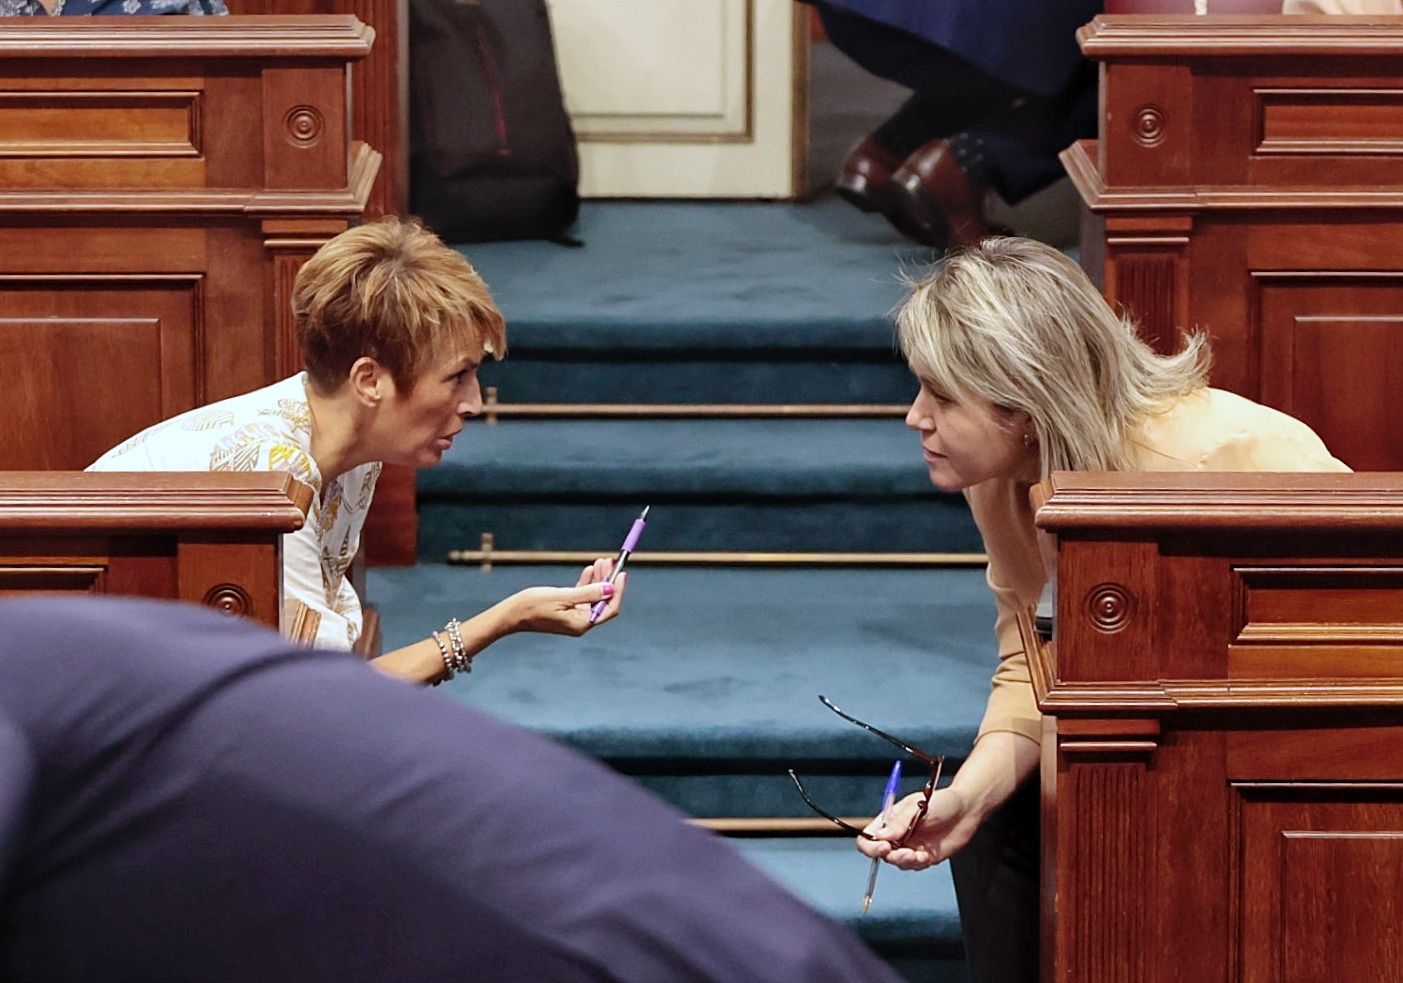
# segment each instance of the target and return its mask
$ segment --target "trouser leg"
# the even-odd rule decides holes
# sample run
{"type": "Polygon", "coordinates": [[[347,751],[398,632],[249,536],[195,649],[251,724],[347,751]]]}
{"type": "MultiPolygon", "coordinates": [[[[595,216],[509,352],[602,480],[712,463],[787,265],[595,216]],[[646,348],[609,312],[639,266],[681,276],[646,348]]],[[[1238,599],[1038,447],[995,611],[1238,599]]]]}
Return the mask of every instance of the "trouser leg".
{"type": "Polygon", "coordinates": [[[978,122],[950,138],[964,169],[973,179],[990,182],[1005,201],[1014,204],[1061,178],[1065,172],[1057,155],[1074,141],[1095,135],[1097,127],[1097,78],[1094,66],[1087,64],[1052,98],[1028,98],[1003,113],[978,122]]]}
{"type": "Polygon", "coordinates": [[[971,983],[1039,983],[1039,783],[1036,776],[1024,783],[1010,800],[984,821],[969,844],[950,859],[957,897],[971,983]]]}
{"type": "Polygon", "coordinates": [[[815,3],[831,43],[867,71],[912,90],[912,97],[873,134],[880,145],[900,156],[906,156],[930,140],[946,136],[990,116],[1004,112],[1025,94],[1020,90],[992,76],[946,50],[915,35],[821,2],[815,3]]]}

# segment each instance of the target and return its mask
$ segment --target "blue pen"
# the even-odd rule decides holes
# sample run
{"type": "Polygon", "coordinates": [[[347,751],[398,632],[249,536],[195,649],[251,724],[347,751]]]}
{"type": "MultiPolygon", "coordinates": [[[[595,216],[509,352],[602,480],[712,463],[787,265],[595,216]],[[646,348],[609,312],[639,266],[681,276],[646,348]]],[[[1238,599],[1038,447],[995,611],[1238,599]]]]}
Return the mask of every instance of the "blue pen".
{"type": "MultiPolygon", "coordinates": [[[[881,810],[879,817],[883,826],[894,803],[900,781],[902,768],[900,759],[894,764],[883,794],[881,810]]],[[[878,858],[872,860],[862,907],[863,914],[867,913],[870,907],[881,862],[878,858]]]]}

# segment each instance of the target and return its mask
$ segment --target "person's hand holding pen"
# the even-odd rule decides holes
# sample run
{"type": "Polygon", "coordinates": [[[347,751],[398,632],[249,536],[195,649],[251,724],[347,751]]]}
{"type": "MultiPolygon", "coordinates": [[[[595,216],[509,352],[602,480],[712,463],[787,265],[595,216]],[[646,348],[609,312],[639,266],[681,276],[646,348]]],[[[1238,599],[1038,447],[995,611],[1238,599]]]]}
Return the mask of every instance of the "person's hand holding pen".
{"type": "Polygon", "coordinates": [[[615,559],[600,558],[585,568],[573,591],[548,588],[533,588],[514,595],[502,603],[509,607],[508,621],[511,631],[533,631],[580,635],[595,625],[608,621],[619,613],[628,576],[624,569],[645,528],[650,508],[646,506],[632,524],[615,559]]]}
{"type": "Polygon", "coordinates": [[[620,611],[629,576],[625,573],[616,573],[615,561],[610,558],[600,558],[584,568],[574,588],[535,587],[520,591],[499,603],[508,632],[526,631],[578,636],[616,616],[620,611]],[[600,606],[600,615],[591,618],[591,610],[600,606]]]}

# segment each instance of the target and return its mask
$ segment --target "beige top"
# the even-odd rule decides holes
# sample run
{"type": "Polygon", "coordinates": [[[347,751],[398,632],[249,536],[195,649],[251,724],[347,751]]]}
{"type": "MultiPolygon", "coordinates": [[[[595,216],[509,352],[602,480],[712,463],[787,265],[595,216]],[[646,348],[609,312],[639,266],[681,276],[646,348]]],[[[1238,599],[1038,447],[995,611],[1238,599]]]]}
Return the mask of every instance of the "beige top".
{"type": "MultiPolygon", "coordinates": [[[[1273,472],[1348,471],[1348,467],[1332,456],[1316,433],[1294,418],[1226,391],[1207,388],[1182,399],[1170,409],[1146,421],[1131,437],[1137,471],[1273,472]]],[[[1049,579],[1039,547],[1026,485],[1010,479],[993,479],[965,490],[989,557],[987,580],[996,600],[997,614],[995,629],[1000,659],[979,734],[1005,730],[1040,741],[1041,724],[1032,689],[1029,664],[1016,623],[1017,614],[1037,603],[1049,579]]]]}

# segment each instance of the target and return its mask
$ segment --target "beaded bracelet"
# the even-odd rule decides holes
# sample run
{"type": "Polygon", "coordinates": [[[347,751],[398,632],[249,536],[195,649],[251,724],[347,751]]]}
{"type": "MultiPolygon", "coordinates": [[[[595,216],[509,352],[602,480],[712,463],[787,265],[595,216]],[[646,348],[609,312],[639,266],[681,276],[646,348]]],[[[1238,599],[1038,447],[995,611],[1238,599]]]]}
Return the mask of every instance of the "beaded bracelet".
{"type": "Polygon", "coordinates": [[[460,623],[457,618],[453,618],[444,626],[451,643],[453,659],[452,667],[457,673],[471,673],[471,663],[472,657],[467,652],[460,633],[460,623]]]}
{"type": "Polygon", "coordinates": [[[438,681],[441,682],[451,680],[455,674],[452,657],[448,645],[438,631],[432,631],[431,636],[438,648],[444,663],[445,675],[438,681]]]}

